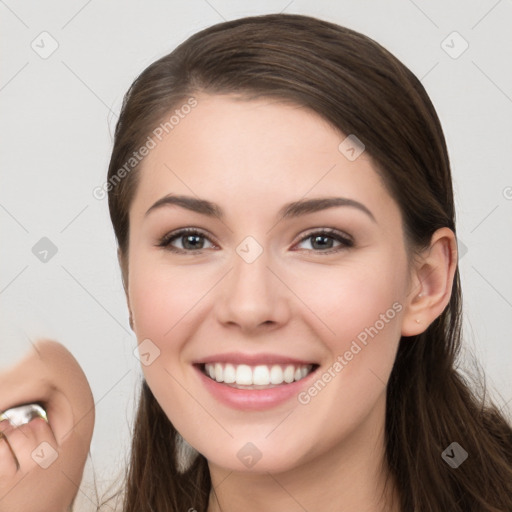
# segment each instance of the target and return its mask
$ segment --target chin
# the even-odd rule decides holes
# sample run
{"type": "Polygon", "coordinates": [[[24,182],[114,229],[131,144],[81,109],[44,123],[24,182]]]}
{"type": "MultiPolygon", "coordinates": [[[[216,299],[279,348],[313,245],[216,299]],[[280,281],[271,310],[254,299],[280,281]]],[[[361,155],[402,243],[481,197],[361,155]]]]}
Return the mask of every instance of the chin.
{"type": "Polygon", "coordinates": [[[242,473],[259,474],[263,474],[270,473],[275,474],[289,471],[301,465],[306,457],[306,453],[299,453],[299,449],[304,451],[304,447],[300,445],[300,439],[296,449],[277,446],[267,440],[266,444],[263,442],[232,442],[230,446],[224,446],[217,451],[207,450],[203,453],[207,459],[209,464],[231,471],[242,473]]]}

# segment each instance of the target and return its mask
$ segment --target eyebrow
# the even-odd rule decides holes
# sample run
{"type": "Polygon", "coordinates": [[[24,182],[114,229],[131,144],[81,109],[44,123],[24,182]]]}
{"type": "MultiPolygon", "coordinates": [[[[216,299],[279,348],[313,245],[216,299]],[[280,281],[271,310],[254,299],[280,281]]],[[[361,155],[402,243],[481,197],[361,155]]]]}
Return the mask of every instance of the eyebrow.
{"type": "MultiPolygon", "coordinates": [[[[350,198],[336,197],[324,197],[326,198],[303,199],[286,204],[278,211],[278,219],[281,220],[288,218],[293,218],[331,208],[344,206],[355,208],[365,213],[376,224],[376,220],[372,212],[363,204],[350,198]]],[[[169,194],[157,200],[146,212],[145,217],[151,212],[166,206],[175,205],[195,212],[204,215],[222,220],[225,216],[223,209],[218,205],[210,201],[190,196],[169,194]]]]}

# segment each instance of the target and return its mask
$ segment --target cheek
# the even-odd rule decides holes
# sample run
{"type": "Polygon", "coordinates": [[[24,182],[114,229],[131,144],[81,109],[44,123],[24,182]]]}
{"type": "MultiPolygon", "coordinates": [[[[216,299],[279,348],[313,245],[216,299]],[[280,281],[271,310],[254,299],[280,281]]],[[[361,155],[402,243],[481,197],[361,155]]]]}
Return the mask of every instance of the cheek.
{"type": "Polygon", "coordinates": [[[315,421],[311,418],[328,416],[334,419],[333,411],[338,411],[340,416],[336,421],[342,421],[347,428],[349,423],[356,423],[368,412],[384,390],[395,359],[401,330],[401,319],[406,281],[406,272],[398,269],[405,269],[406,261],[404,255],[390,253],[388,257],[380,255],[378,262],[361,261],[359,265],[347,264],[346,268],[316,274],[315,279],[306,286],[304,282],[297,290],[298,296],[307,297],[307,306],[321,319],[323,336],[322,341],[329,351],[329,360],[325,362],[315,382],[298,400],[312,413],[305,416],[307,421],[315,421]]]}
{"type": "Polygon", "coordinates": [[[204,308],[208,303],[207,295],[218,279],[207,267],[170,265],[160,259],[142,254],[135,254],[130,262],[129,289],[130,305],[134,322],[134,328],[138,342],[145,351],[150,353],[151,364],[142,364],[142,370],[147,381],[155,396],[166,412],[178,409],[190,409],[186,401],[191,399],[182,386],[188,388],[191,375],[186,370],[188,361],[184,361],[187,344],[201,326],[201,319],[204,319],[204,308]]]}
{"type": "Polygon", "coordinates": [[[362,258],[358,261],[347,261],[343,266],[319,268],[309,274],[310,278],[305,279],[298,274],[292,277],[294,291],[316,318],[316,323],[322,326],[322,340],[330,349],[333,356],[343,352],[349,348],[351,340],[359,338],[363,343],[368,330],[375,326],[382,336],[395,338],[395,334],[399,331],[399,310],[403,309],[404,292],[406,283],[405,260],[400,254],[380,255],[378,262],[362,258]]]}
{"type": "Polygon", "coordinates": [[[184,371],[183,360],[184,348],[198,326],[197,315],[201,304],[200,300],[211,286],[208,277],[202,272],[163,264],[141,258],[134,258],[129,277],[129,294],[135,332],[140,345],[141,367],[146,381],[159,404],[178,430],[185,431],[190,422],[194,422],[196,417],[204,421],[198,409],[190,406],[190,396],[186,390],[190,388],[188,380],[191,376],[184,371]],[[144,364],[142,353],[150,353],[149,364],[144,364]],[[187,415],[176,414],[176,411],[187,411],[187,415]]]}
{"type": "Polygon", "coordinates": [[[129,280],[129,298],[137,336],[140,341],[145,338],[154,338],[157,344],[174,337],[174,332],[189,320],[196,305],[207,293],[213,284],[211,273],[199,266],[191,267],[166,264],[161,258],[154,258],[136,255],[131,262],[129,280]]]}

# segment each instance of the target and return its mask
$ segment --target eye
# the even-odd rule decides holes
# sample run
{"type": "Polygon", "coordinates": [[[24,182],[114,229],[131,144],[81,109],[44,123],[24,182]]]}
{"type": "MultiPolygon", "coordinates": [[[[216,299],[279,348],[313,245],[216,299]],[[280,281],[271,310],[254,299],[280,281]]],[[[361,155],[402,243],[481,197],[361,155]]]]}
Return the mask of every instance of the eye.
{"type": "MultiPolygon", "coordinates": [[[[166,235],[158,242],[157,246],[165,248],[173,252],[184,254],[194,252],[201,255],[201,249],[216,247],[206,235],[200,230],[196,228],[185,228],[170,233],[166,235]],[[205,247],[205,240],[211,244],[211,247],[205,247]],[[173,244],[178,241],[181,247],[173,244]]],[[[354,246],[354,242],[350,236],[331,228],[328,228],[312,232],[300,239],[299,244],[306,242],[310,243],[311,248],[307,248],[304,250],[312,250],[317,253],[328,254],[336,252],[354,246]],[[337,246],[333,245],[338,242],[337,246]]]]}
{"type": "Polygon", "coordinates": [[[201,249],[205,249],[204,242],[206,240],[210,241],[208,237],[201,231],[195,228],[185,228],[165,235],[157,244],[160,247],[164,247],[172,252],[181,253],[187,253],[192,252],[201,253],[201,249]],[[180,243],[181,247],[177,247],[171,244],[175,241],[180,243]]]}
{"type": "Polygon", "coordinates": [[[306,248],[306,250],[312,250],[319,253],[326,254],[330,254],[354,246],[354,241],[350,236],[331,228],[329,228],[311,232],[300,240],[299,244],[305,242],[310,242],[311,249],[306,248]],[[338,242],[338,246],[334,246],[334,242],[338,242]]]}

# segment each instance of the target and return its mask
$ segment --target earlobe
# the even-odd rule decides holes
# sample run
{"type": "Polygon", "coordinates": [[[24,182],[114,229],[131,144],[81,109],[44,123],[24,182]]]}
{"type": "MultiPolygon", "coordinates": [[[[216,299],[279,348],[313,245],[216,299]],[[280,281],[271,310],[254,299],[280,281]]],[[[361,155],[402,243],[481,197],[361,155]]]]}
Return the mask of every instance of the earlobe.
{"type": "Polygon", "coordinates": [[[432,236],[430,246],[418,257],[414,266],[409,296],[402,323],[402,336],[413,336],[424,332],[431,323],[442,314],[450,300],[454,276],[457,265],[457,251],[455,235],[451,229],[445,227],[437,230],[432,236]]]}

